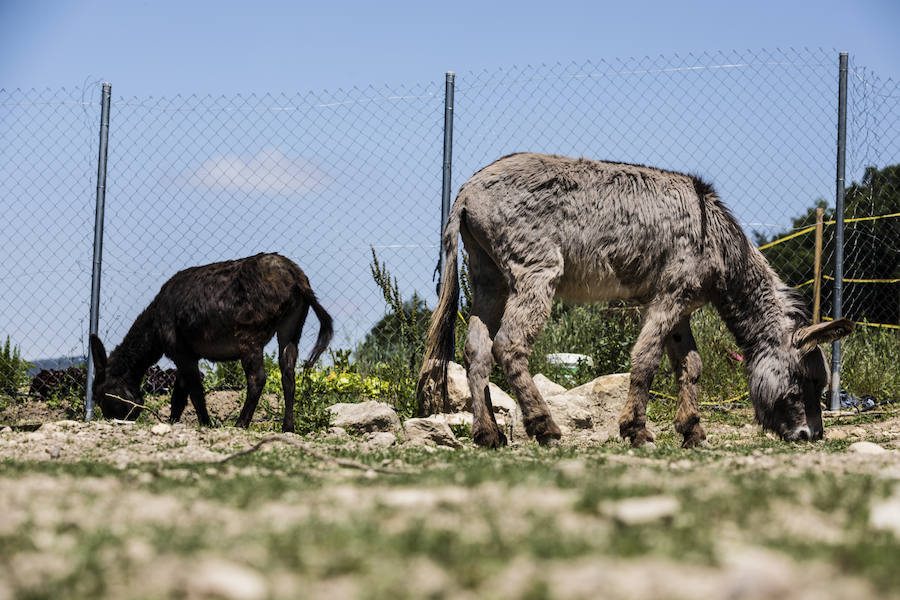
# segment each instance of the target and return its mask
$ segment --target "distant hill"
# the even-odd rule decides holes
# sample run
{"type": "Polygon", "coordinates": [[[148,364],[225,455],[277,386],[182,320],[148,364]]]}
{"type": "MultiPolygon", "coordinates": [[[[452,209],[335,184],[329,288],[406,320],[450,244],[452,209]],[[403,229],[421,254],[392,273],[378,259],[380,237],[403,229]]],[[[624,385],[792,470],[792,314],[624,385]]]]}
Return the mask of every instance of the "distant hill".
{"type": "Polygon", "coordinates": [[[31,377],[43,369],[65,369],[72,366],[86,365],[87,360],[87,356],[71,356],[69,357],[46,358],[28,361],[33,365],[26,373],[31,377]]]}

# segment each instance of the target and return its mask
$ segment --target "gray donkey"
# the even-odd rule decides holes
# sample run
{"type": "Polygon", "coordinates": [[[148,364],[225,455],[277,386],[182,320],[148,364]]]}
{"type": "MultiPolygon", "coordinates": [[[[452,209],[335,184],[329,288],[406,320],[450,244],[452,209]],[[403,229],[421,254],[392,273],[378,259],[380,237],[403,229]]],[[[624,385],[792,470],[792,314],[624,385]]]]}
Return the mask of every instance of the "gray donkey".
{"type": "Polygon", "coordinates": [[[487,385],[493,357],[499,362],[521,408],[526,432],[544,444],[560,438],[560,433],[526,366],[535,338],[549,315],[554,294],[575,302],[632,299],[645,305],[644,323],[631,353],[632,368],[627,402],[619,420],[620,434],[637,447],[654,440],[645,423],[649,389],[665,348],[672,362],[680,388],[674,425],[686,448],[705,443],[706,434],[700,423],[697,401],[701,362],[689,324],[690,313],[708,302],[716,308],[744,352],[756,421],[787,441],[819,439],[823,436],[820,397],[828,379],[825,357],[818,345],[849,335],[854,325],[845,319],[810,326],[801,300],[781,281],[710,187],[697,177],[643,166],[529,153],[507,155],[479,171],[461,187],[443,234],[444,262],[443,285],[426,339],[426,352],[417,387],[421,413],[440,412],[446,399],[447,362],[453,357],[453,327],[458,305],[457,252],[459,234],[468,253],[473,301],[465,354],[474,418],[472,433],[476,444],[493,448],[507,443],[494,418],[487,385]]]}

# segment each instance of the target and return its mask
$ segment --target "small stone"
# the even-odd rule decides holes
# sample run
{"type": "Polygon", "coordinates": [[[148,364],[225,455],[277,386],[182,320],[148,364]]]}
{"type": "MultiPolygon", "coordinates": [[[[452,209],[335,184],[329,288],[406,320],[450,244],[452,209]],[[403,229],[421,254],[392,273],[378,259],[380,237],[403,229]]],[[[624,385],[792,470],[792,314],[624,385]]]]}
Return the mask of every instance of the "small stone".
{"type": "Polygon", "coordinates": [[[835,429],[831,430],[828,430],[825,437],[827,439],[840,441],[841,440],[846,440],[849,436],[848,432],[843,429],[835,429]]]}
{"type": "Polygon", "coordinates": [[[59,459],[61,452],[61,448],[58,446],[54,446],[46,449],[46,451],[49,455],[51,459],[59,459]]]}
{"type": "Polygon", "coordinates": [[[889,451],[877,444],[865,441],[862,441],[851,444],[846,451],[853,453],[867,455],[875,455],[887,453],[889,451]]]}
{"type": "Polygon", "coordinates": [[[890,531],[900,539],[900,498],[895,497],[877,504],[872,507],[870,511],[870,526],[875,529],[879,530],[890,531]]]}
{"type": "Polygon", "coordinates": [[[370,432],[366,438],[366,444],[371,449],[380,449],[387,448],[394,445],[397,441],[397,438],[395,434],[390,432],[370,432]]]}
{"type": "Polygon", "coordinates": [[[673,517],[678,511],[680,507],[679,501],[675,497],[665,496],[649,496],[638,498],[631,498],[617,502],[611,509],[609,513],[612,518],[626,525],[641,525],[655,522],[673,517]]]}
{"type": "Polygon", "coordinates": [[[12,428],[8,426],[5,426],[0,432],[5,433],[12,433],[12,428]]]}
{"type": "Polygon", "coordinates": [[[326,433],[325,437],[329,439],[342,440],[348,439],[349,435],[345,428],[341,427],[333,426],[328,429],[326,433]]]}
{"type": "Polygon", "coordinates": [[[333,414],[333,425],[360,432],[383,431],[400,431],[401,423],[393,407],[386,403],[374,401],[367,401],[359,403],[340,403],[332,405],[327,410],[333,414]]]}
{"type": "Polygon", "coordinates": [[[153,435],[162,436],[169,434],[172,430],[172,428],[169,424],[163,423],[158,423],[152,427],[150,431],[153,435]]]}
{"type": "Polygon", "coordinates": [[[404,433],[408,444],[415,445],[431,445],[457,448],[461,446],[447,423],[441,420],[426,418],[414,418],[406,420],[403,424],[404,433]]]}
{"type": "Polygon", "coordinates": [[[217,598],[227,600],[260,600],[268,596],[267,584],[264,579],[257,571],[239,564],[215,559],[204,561],[188,578],[186,582],[188,597],[205,598],[217,598]]]}
{"type": "Polygon", "coordinates": [[[867,433],[866,430],[861,427],[855,427],[849,431],[849,435],[856,437],[866,437],[867,433]]]}

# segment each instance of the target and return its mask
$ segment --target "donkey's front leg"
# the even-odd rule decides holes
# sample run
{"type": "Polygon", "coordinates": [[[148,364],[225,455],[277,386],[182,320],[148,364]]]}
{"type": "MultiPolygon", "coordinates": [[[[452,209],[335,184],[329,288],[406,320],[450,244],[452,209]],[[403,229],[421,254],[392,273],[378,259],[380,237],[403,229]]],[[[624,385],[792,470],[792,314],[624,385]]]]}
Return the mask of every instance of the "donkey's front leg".
{"type": "Polygon", "coordinates": [[[674,420],[675,430],[683,436],[682,447],[688,448],[706,445],[706,433],[700,422],[698,402],[699,380],[702,364],[689,324],[689,317],[685,317],[666,340],[666,348],[679,385],[678,406],[674,420]]]}
{"type": "Polygon", "coordinates": [[[649,399],[649,389],[661,358],[664,340],[674,328],[681,318],[681,307],[674,305],[671,301],[657,300],[648,306],[643,326],[631,352],[631,360],[632,364],[627,401],[619,418],[619,426],[621,438],[628,439],[635,448],[654,441],[654,435],[647,429],[646,409],[649,399]]]}

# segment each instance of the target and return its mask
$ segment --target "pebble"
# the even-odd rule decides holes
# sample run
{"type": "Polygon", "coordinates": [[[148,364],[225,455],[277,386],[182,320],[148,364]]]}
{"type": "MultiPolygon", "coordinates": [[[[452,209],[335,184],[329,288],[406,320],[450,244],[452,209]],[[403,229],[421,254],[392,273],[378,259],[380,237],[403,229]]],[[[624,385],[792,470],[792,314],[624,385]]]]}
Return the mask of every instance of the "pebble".
{"type": "Polygon", "coordinates": [[[873,506],[870,511],[870,525],[873,529],[890,531],[900,538],[900,498],[894,497],[894,498],[884,501],[873,506]]]}
{"type": "Polygon", "coordinates": [[[852,436],[859,437],[866,437],[867,433],[866,430],[860,427],[854,427],[854,428],[850,430],[849,434],[852,436]]]}
{"type": "Polygon", "coordinates": [[[189,597],[208,598],[214,598],[226,600],[261,600],[268,596],[268,591],[266,581],[256,570],[235,563],[214,559],[203,562],[188,580],[186,585],[189,597]]]}
{"type": "Polygon", "coordinates": [[[616,502],[609,511],[610,516],[617,521],[627,525],[642,525],[673,517],[678,511],[680,507],[679,501],[675,497],[665,496],[647,496],[649,497],[631,498],[616,502]]]}
{"type": "Polygon", "coordinates": [[[152,427],[150,431],[154,435],[161,436],[169,434],[172,430],[172,428],[169,424],[163,423],[158,423],[152,427]]]}
{"type": "Polygon", "coordinates": [[[850,445],[847,450],[848,452],[866,455],[875,455],[887,453],[889,451],[877,444],[871,442],[861,441],[860,442],[856,442],[850,445]]]}
{"type": "Polygon", "coordinates": [[[835,429],[831,430],[828,430],[825,437],[830,440],[846,440],[849,436],[848,432],[843,429],[835,429]]]}

